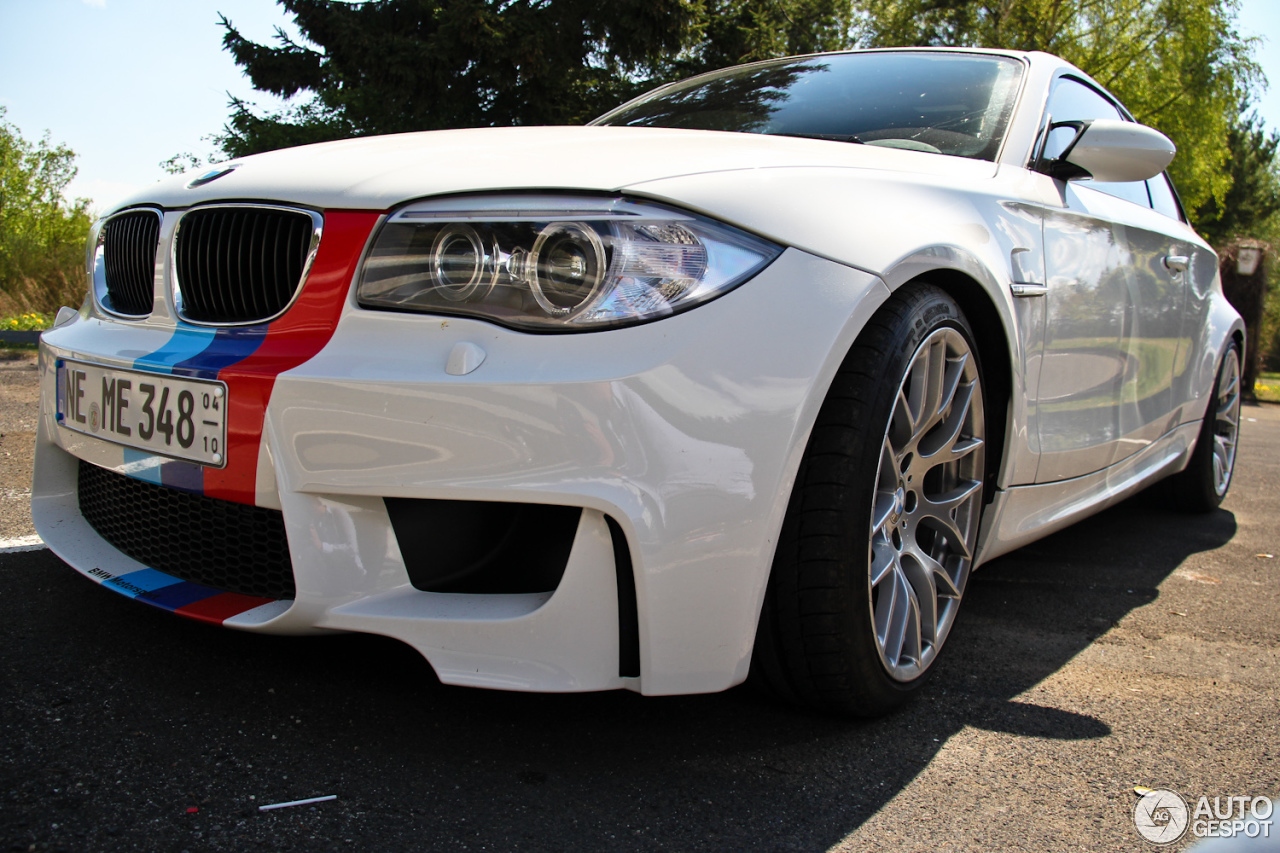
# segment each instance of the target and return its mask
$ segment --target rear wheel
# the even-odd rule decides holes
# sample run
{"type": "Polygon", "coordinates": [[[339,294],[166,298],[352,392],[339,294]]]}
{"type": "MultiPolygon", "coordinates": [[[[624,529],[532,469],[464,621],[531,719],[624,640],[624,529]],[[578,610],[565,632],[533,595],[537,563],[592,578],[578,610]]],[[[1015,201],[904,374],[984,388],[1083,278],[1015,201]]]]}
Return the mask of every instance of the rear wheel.
{"type": "Polygon", "coordinates": [[[1195,449],[1186,469],[1172,478],[1171,484],[1174,498],[1179,507],[1190,512],[1211,512],[1219,506],[1229,490],[1235,463],[1241,412],[1241,362],[1239,345],[1233,341],[1224,354],[1217,373],[1213,393],[1202,424],[1195,449]]]}
{"type": "Polygon", "coordinates": [[[980,367],[971,331],[958,305],[937,287],[916,284],[893,295],[868,324],[845,360],[821,409],[801,465],[778,546],[758,632],[752,679],[797,702],[824,710],[861,715],[882,714],[912,695],[927,675],[952,628],[972,563],[983,499],[985,421],[980,367]]]}

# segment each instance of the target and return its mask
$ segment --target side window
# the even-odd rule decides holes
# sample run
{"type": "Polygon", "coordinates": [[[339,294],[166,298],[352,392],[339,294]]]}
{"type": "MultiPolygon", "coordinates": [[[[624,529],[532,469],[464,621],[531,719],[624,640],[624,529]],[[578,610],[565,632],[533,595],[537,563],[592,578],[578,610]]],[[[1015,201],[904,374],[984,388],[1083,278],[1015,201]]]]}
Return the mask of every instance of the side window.
{"type": "MultiPolygon", "coordinates": [[[[1114,104],[1094,89],[1072,78],[1060,78],[1049,99],[1048,110],[1052,122],[1081,121],[1097,119],[1125,119],[1114,104]]],[[[1142,181],[1119,183],[1082,180],[1077,183],[1146,207],[1151,205],[1146,183],[1142,181]]],[[[1061,128],[1050,133],[1045,145],[1044,156],[1049,159],[1055,159],[1060,156],[1075,136],[1075,131],[1070,128],[1061,128]]]]}
{"type": "Polygon", "coordinates": [[[1147,181],[1151,198],[1152,206],[1156,211],[1176,220],[1182,221],[1183,219],[1178,201],[1166,174],[1161,174],[1147,181]]]}

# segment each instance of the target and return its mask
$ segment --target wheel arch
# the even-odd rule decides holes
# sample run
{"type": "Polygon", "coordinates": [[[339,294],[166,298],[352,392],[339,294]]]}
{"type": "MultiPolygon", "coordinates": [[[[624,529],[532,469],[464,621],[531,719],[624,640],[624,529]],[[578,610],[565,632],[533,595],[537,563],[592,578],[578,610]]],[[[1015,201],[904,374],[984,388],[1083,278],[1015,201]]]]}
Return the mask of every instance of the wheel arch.
{"type": "Polygon", "coordinates": [[[1222,357],[1233,343],[1239,347],[1242,360],[1247,350],[1247,330],[1240,314],[1225,297],[1218,285],[1209,294],[1210,305],[1207,312],[1204,326],[1192,344],[1190,383],[1186,391],[1188,404],[1184,412],[1186,421],[1197,420],[1204,416],[1222,357]]]}
{"type": "MultiPolygon", "coordinates": [[[[980,283],[956,271],[935,268],[899,283],[891,311],[884,305],[861,329],[824,401],[789,496],[786,518],[780,531],[757,623],[750,668],[751,681],[777,695],[802,705],[851,714],[880,713],[902,701],[926,673],[891,682],[883,661],[863,655],[845,642],[873,636],[870,610],[844,609],[850,587],[841,567],[859,538],[842,520],[871,517],[872,505],[849,496],[859,492],[870,502],[870,491],[854,486],[879,482],[873,475],[881,460],[873,424],[883,424],[893,400],[892,388],[910,367],[917,343],[947,327],[959,307],[972,333],[967,342],[976,353],[979,339],[1002,333],[996,306],[983,302],[980,283]],[[832,596],[844,603],[832,610],[832,596]],[[853,658],[837,658],[847,650],[853,658]]],[[[998,412],[1008,399],[996,377],[985,397],[998,412]]],[[[999,375],[1002,355],[994,355],[989,365],[980,358],[970,365],[999,375]]],[[[979,523],[975,514],[965,521],[976,538],[979,523]]],[[[912,494],[922,493],[929,478],[920,476],[912,494]]],[[[901,500],[900,511],[914,512],[915,501],[901,500]]],[[[874,594],[867,588],[862,601],[874,605],[874,594]]],[[[1000,415],[993,411],[987,424],[1001,424],[1000,415]]],[[[932,647],[935,653],[946,637],[946,628],[932,647]]],[[[988,438],[987,454],[997,451],[988,438]]]]}
{"type": "Polygon", "coordinates": [[[1012,338],[990,293],[980,282],[966,272],[953,268],[939,267],[916,275],[893,289],[915,283],[929,283],[943,290],[959,305],[972,328],[979,354],[984,386],[984,405],[986,409],[988,451],[986,457],[985,501],[989,503],[993,497],[1005,456],[1014,378],[1011,345],[1012,338]]]}

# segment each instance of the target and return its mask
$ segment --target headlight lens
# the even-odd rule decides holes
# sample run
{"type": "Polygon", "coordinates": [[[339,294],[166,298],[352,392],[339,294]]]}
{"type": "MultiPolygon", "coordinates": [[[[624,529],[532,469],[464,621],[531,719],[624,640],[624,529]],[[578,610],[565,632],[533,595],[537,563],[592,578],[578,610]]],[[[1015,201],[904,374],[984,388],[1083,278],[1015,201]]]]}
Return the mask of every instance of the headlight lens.
{"type": "Polygon", "coordinates": [[[382,226],[361,270],[357,301],[366,308],[473,316],[516,328],[544,331],[584,331],[643,322],[693,307],[732,289],[775,259],[782,249],[760,238],[702,217],[657,205],[621,199],[562,196],[489,196],[438,200],[410,205],[392,214],[382,226]]]}

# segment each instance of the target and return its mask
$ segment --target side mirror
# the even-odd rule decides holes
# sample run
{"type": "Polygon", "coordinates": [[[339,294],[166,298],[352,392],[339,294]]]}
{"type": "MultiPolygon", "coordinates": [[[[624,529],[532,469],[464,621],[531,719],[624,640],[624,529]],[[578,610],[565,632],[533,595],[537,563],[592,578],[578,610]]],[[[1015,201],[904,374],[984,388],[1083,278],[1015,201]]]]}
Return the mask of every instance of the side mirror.
{"type": "Polygon", "coordinates": [[[1068,122],[1052,125],[1050,131],[1064,127],[1077,128],[1076,136],[1059,158],[1043,164],[1047,173],[1059,179],[1089,178],[1101,182],[1126,182],[1146,180],[1163,172],[1177,152],[1174,143],[1157,130],[1137,123],[1111,119],[1098,119],[1085,122],[1068,122]]]}

